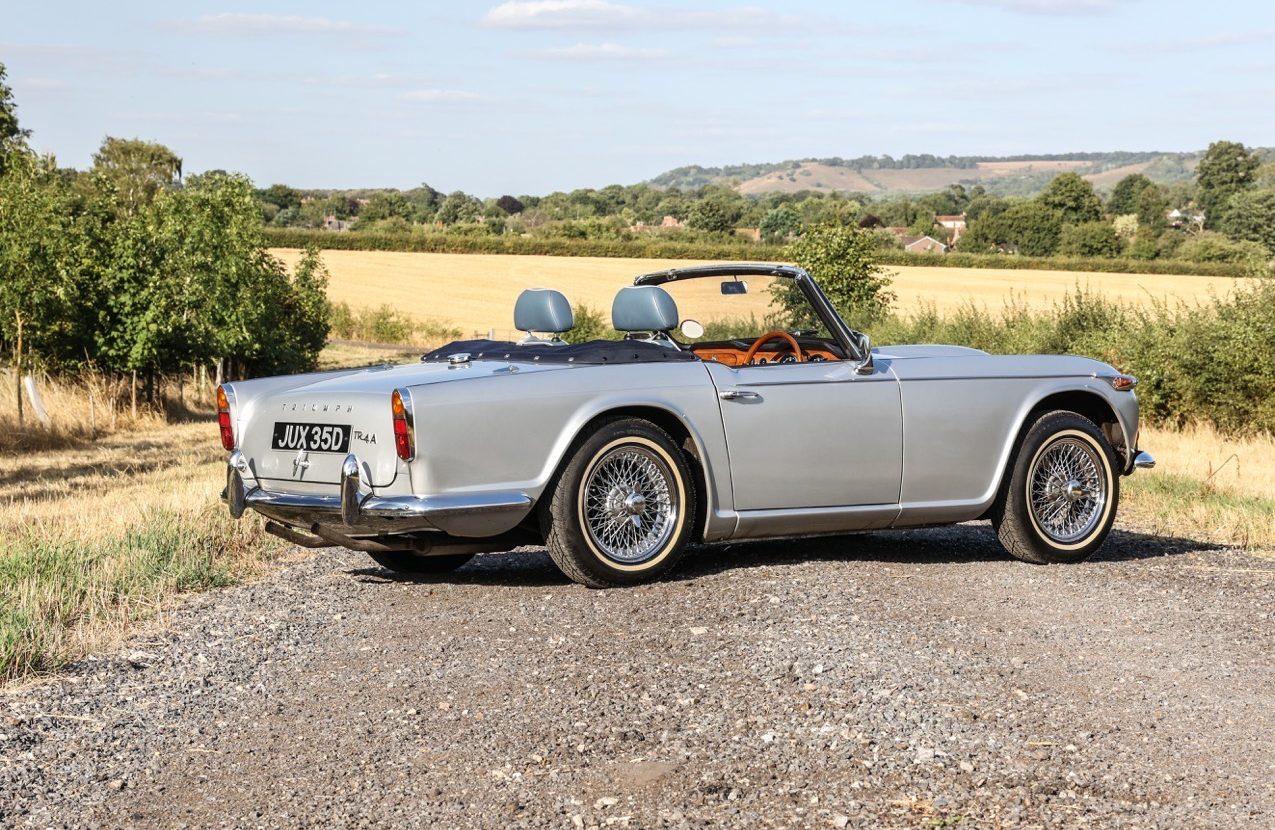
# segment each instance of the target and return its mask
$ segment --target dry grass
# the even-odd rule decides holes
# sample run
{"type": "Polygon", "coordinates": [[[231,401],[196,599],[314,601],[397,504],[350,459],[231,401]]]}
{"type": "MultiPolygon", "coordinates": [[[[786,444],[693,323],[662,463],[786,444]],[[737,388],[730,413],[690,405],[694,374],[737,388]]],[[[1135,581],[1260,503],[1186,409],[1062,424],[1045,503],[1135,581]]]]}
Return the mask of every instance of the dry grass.
{"type": "MultiPolygon", "coordinates": [[[[564,292],[573,303],[583,303],[608,314],[614,294],[637,274],[701,262],[639,259],[351,251],[327,250],[322,256],[331,273],[329,297],[357,309],[388,305],[419,320],[458,326],[466,337],[493,331],[498,338],[512,337],[512,306],[520,290],[531,287],[552,287],[564,292]]],[[[940,314],[956,310],[971,300],[996,310],[1011,296],[1032,307],[1047,308],[1083,285],[1113,300],[1131,304],[1147,304],[1153,299],[1196,301],[1231,291],[1241,281],[1222,277],[1082,273],[1078,272],[895,266],[893,288],[899,296],[895,308],[904,313],[932,304],[940,314]]],[[[764,318],[770,306],[764,280],[750,280],[750,295],[730,298],[726,315],[764,318]]],[[[701,280],[678,286],[678,304],[711,308],[723,307],[715,280],[701,280]]],[[[274,250],[291,268],[301,253],[293,248],[274,250]]],[[[702,323],[713,317],[699,313],[702,323]]]]}
{"type": "Polygon", "coordinates": [[[262,534],[258,523],[233,523],[217,501],[224,462],[211,418],[205,421],[163,425],[110,435],[88,445],[0,457],[0,658],[0,680],[50,670],[119,638],[139,619],[150,617],[177,593],[228,584],[258,569],[263,561],[283,547],[262,534]]]}
{"type": "Polygon", "coordinates": [[[54,379],[41,375],[36,377],[36,386],[51,420],[49,427],[40,425],[24,392],[24,418],[21,427],[18,421],[16,385],[11,369],[0,376],[0,453],[45,449],[88,442],[115,432],[154,429],[167,422],[163,409],[212,406],[212,387],[200,391],[184,378],[180,385],[174,380],[160,384],[157,401],[168,401],[168,406],[146,405],[139,387],[136,415],[132,407],[131,382],[127,379],[109,377],[99,373],[87,372],[68,378],[54,379]]]}
{"type": "Polygon", "coordinates": [[[1265,555],[1275,555],[1275,439],[1270,436],[1229,437],[1204,424],[1181,430],[1144,426],[1139,444],[1158,459],[1156,470],[1139,472],[1125,481],[1122,502],[1122,513],[1155,532],[1242,546],[1265,555]]]}

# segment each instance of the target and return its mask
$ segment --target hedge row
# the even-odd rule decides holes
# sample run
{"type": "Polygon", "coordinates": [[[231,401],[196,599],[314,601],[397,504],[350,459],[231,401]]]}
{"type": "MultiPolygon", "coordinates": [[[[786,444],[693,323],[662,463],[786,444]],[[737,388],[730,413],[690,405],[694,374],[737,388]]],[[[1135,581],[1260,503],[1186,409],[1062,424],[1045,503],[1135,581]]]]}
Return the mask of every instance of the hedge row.
{"type": "MultiPolygon", "coordinates": [[[[482,254],[503,254],[709,260],[783,261],[783,246],[752,243],[679,242],[656,240],[555,239],[514,236],[468,236],[437,234],[387,234],[368,232],[335,232],[287,228],[265,228],[266,242],[273,247],[300,248],[312,245],[322,249],[482,254]]],[[[917,254],[901,251],[881,251],[879,262],[890,265],[972,268],[984,268],[1245,277],[1244,266],[1234,263],[1199,263],[1183,261],[1052,257],[1038,258],[1016,256],[954,253],[945,255],[917,254]]]]}

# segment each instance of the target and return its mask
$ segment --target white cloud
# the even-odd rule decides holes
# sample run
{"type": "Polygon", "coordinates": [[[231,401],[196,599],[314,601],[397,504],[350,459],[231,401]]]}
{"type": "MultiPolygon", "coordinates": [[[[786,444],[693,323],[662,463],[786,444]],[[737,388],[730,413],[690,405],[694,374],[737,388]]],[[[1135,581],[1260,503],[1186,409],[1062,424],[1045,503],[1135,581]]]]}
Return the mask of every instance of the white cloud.
{"type": "Polygon", "coordinates": [[[790,26],[797,22],[797,18],[753,6],[743,6],[710,10],[684,10],[637,6],[601,0],[509,0],[490,9],[482,19],[483,25],[492,28],[554,30],[578,29],[636,30],[711,29],[767,29],[790,26]]]}
{"type": "Polygon", "coordinates": [[[453,103],[479,100],[482,96],[476,93],[460,90],[431,88],[405,91],[398,96],[401,100],[430,103],[453,103]]]}
{"type": "Polygon", "coordinates": [[[1043,15],[1079,15],[1096,14],[1111,11],[1121,5],[1127,5],[1135,0],[949,0],[968,5],[993,6],[1020,13],[1043,15]]]}
{"type": "Polygon", "coordinates": [[[201,15],[193,21],[171,24],[178,30],[195,33],[246,35],[275,35],[282,34],[383,36],[401,34],[401,30],[390,27],[364,24],[321,17],[306,17],[295,15],[281,15],[250,13],[227,13],[201,15]]]}
{"type": "Polygon", "coordinates": [[[601,43],[595,44],[579,43],[574,45],[544,49],[531,53],[533,57],[575,61],[629,61],[658,60],[667,57],[667,50],[661,49],[632,47],[614,43],[601,43]]]}

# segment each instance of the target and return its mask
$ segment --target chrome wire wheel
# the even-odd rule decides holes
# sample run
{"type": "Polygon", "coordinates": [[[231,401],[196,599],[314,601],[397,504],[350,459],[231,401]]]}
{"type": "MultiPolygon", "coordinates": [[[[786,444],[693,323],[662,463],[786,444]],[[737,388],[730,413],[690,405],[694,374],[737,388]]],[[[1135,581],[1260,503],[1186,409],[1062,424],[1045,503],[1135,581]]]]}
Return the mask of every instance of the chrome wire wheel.
{"type": "Polygon", "coordinates": [[[660,456],[644,446],[626,444],[609,450],[591,465],[583,485],[583,513],[585,529],[591,540],[606,557],[627,565],[643,562],[660,552],[677,530],[680,506],[673,472],[660,456]]]}
{"type": "Polygon", "coordinates": [[[1038,453],[1029,471],[1027,488],[1031,513],[1035,523],[1042,533],[1058,545],[1070,545],[1088,537],[1102,521],[1107,498],[1107,478],[1103,461],[1096,448],[1079,438],[1067,436],[1046,444],[1038,453]]]}

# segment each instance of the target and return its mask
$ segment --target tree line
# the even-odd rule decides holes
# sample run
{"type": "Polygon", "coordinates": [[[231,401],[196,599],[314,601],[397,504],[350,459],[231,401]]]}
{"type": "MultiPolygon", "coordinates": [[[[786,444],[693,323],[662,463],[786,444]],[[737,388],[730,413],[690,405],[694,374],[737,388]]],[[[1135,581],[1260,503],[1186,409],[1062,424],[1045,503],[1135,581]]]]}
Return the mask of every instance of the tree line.
{"type": "Polygon", "coordinates": [[[739,240],[739,229],[754,229],[759,242],[775,245],[796,239],[808,228],[830,224],[894,228],[896,232],[877,235],[881,248],[900,247],[900,229],[913,236],[928,235],[962,253],[1188,261],[1200,263],[1242,263],[1254,271],[1264,270],[1275,251],[1275,165],[1237,142],[1213,143],[1195,168],[1193,180],[1160,185],[1142,172],[1126,176],[1104,197],[1081,174],[1058,173],[1036,197],[1008,197],[988,192],[983,186],[954,184],[939,192],[910,197],[814,191],[744,195],[729,184],[713,183],[684,189],[643,184],[483,199],[458,191],[446,195],[425,184],[409,190],[301,191],[279,183],[258,191],[263,221],[277,228],[320,228],[326,216],[345,222],[353,230],[382,234],[511,237],[544,240],[636,241],[655,237],[670,242],[711,244],[739,240]],[[969,232],[959,237],[935,217],[963,213],[969,232]]]}
{"type": "Polygon", "coordinates": [[[291,275],[265,248],[257,193],[248,178],[219,172],[183,177],[181,159],[161,144],[107,137],[85,172],[59,166],[52,157],[41,157],[29,150],[0,64],[0,344],[19,366],[63,370],[86,366],[111,373],[136,373],[146,380],[202,364],[231,376],[297,371],[312,367],[327,337],[329,309],[325,294],[326,273],[316,253],[310,251],[291,275]]]}

